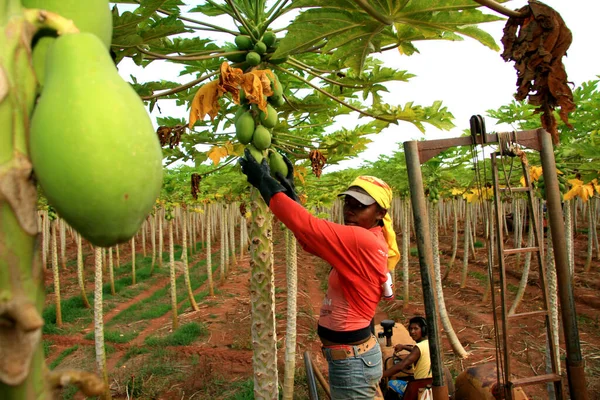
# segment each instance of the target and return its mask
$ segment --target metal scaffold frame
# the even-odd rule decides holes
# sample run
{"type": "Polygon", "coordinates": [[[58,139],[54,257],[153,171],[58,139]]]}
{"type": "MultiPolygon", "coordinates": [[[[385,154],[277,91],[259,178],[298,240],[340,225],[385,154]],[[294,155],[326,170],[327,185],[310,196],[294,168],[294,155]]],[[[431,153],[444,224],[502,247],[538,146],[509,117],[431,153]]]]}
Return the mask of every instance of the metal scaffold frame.
{"type": "MultiPolygon", "coordinates": [[[[432,282],[433,258],[426,203],[421,170],[421,165],[448,148],[460,146],[472,146],[499,143],[499,134],[493,133],[487,134],[483,125],[483,118],[474,115],[471,119],[472,136],[424,141],[406,141],[404,145],[417,246],[419,255],[419,261],[426,318],[429,330],[429,341],[433,379],[433,400],[448,400],[448,391],[443,372],[442,351],[437,320],[437,307],[432,282]]],[[[561,200],[551,135],[542,128],[535,130],[519,131],[510,133],[513,142],[523,147],[538,151],[541,159],[546,189],[546,198],[548,218],[553,246],[557,276],[559,301],[566,354],[566,370],[570,395],[572,400],[587,400],[588,396],[579,336],[574,298],[567,255],[565,229],[562,213],[561,200]]]]}

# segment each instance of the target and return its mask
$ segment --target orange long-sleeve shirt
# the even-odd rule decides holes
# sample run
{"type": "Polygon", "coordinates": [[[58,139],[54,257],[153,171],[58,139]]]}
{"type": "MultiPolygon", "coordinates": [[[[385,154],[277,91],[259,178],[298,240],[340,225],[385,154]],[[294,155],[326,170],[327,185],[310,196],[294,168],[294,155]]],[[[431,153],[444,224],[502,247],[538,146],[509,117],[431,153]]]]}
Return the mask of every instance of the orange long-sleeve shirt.
{"type": "Polygon", "coordinates": [[[277,193],[270,199],[270,209],[294,234],[304,250],[323,259],[332,266],[328,282],[328,290],[320,311],[319,325],[333,331],[340,332],[354,331],[368,327],[375,314],[376,307],[382,295],[382,285],[386,282],[388,249],[381,227],[367,229],[356,226],[347,226],[320,219],[312,215],[303,207],[289,198],[283,193],[277,193]]]}

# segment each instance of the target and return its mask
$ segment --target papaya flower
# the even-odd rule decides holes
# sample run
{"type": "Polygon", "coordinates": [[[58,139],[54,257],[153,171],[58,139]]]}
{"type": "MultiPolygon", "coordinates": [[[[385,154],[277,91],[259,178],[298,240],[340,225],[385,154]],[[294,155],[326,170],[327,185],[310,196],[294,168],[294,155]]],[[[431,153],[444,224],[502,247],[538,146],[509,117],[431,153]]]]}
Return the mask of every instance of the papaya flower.
{"type": "Polygon", "coordinates": [[[587,202],[589,198],[594,197],[594,185],[593,181],[589,183],[585,184],[579,179],[573,179],[567,181],[571,185],[571,189],[563,195],[563,200],[567,201],[577,197],[581,198],[583,202],[587,202]]]}
{"type": "MultiPolygon", "coordinates": [[[[543,173],[543,170],[541,166],[530,166],[529,171],[530,178],[532,182],[535,182],[539,180],[543,173]]],[[[524,176],[520,177],[520,182],[523,187],[527,186],[526,185],[524,176]]]]}

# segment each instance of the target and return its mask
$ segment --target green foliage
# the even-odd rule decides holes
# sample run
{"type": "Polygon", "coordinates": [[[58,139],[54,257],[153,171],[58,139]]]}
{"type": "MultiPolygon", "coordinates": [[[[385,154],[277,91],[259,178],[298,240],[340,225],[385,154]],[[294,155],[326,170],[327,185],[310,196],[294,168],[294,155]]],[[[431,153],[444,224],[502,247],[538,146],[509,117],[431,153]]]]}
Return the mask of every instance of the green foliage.
{"type": "Polygon", "coordinates": [[[77,350],[79,348],[78,344],[73,346],[65,350],[55,359],[48,366],[51,370],[55,368],[67,357],[77,350]]]}
{"type": "MultiPolygon", "coordinates": [[[[112,330],[104,330],[104,341],[111,343],[127,343],[134,339],[134,338],[138,336],[138,332],[123,332],[120,330],[116,331],[112,330]]],[[[85,339],[92,340],[94,339],[94,332],[89,332],[85,337],[85,339]]]]}
{"type": "Polygon", "coordinates": [[[170,334],[164,337],[150,336],[145,339],[145,343],[150,346],[185,346],[190,344],[198,338],[208,334],[208,329],[204,324],[198,323],[189,323],[183,325],[170,334]]]}
{"type": "MultiPolygon", "coordinates": [[[[470,37],[493,49],[498,49],[490,36],[479,28],[478,24],[498,20],[496,16],[484,14],[475,2],[464,0],[430,0],[415,2],[368,2],[370,10],[363,9],[359,3],[348,0],[303,0],[268,4],[263,1],[214,1],[190,8],[194,23],[181,13],[180,1],[169,2],[169,10],[158,0],[143,0],[136,11],[115,12],[115,35],[114,44],[118,60],[130,56],[143,66],[161,58],[180,67],[181,74],[194,76],[201,85],[215,79],[223,59],[220,55],[235,48],[257,51],[259,57],[250,56],[251,65],[274,70],[279,76],[283,93],[271,97],[269,101],[278,105],[279,120],[272,133],[272,147],[294,160],[305,160],[310,150],[317,147],[332,164],[357,156],[371,140],[366,137],[401,121],[413,124],[424,132],[426,123],[441,129],[451,129],[453,116],[439,101],[425,107],[409,102],[401,106],[383,103],[382,94],[391,81],[408,82],[412,74],[383,66],[373,55],[379,52],[398,49],[409,55],[417,51],[414,42],[422,40],[459,40],[470,37]],[[328,128],[341,116],[357,111],[366,118],[351,128],[331,133],[328,128]],[[162,28],[152,38],[148,37],[149,27],[156,27],[159,21],[162,28]],[[288,12],[299,11],[292,24],[287,24],[288,12]],[[192,30],[196,35],[182,37],[178,32],[192,30]],[[281,25],[285,26],[275,34],[271,27],[281,25]],[[213,35],[215,30],[229,38],[213,35]],[[220,18],[217,25],[213,21],[216,16],[220,18]]],[[[218,115],[212,120],[199,121],[190,135],[182,135],[180,145],[162,149],[168,165],[175,162],[194,162],[197,168],[208,159],[206,150],[200,150],[200,145],[223,147],[235,140],[232,124],[238,108],[227,94],[221,98],[218,115]]],[[[136,91],[154,107],[158,98],[174,99],[178,105],[189,104],[198,89],[192,85],[180,85],[168,80],[140,83],[133,78],[136,91]]],[[[161,119],[157,122],[161,126],[185,125],[186,121],[161,119]]],[[[222,162],[231,163],[241,154],[229,151],[222,162]]],[[[249,63],[241,63],[241,69],[250,67],[249,63]]]]}

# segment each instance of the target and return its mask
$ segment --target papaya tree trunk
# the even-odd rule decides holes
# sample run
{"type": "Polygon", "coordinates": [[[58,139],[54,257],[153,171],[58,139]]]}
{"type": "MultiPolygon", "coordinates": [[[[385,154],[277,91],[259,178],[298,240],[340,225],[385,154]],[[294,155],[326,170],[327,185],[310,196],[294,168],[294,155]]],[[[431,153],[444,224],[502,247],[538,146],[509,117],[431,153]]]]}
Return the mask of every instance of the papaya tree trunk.
{"type": "Polygon", "coordinates": [[[146,231],[147,219],[142,225],[141,229],[142,249],[142,254],[145,259],[146,255],[146,231]]]}
{"type": "Polygon", "coordinates": [[[169,220],[168,223],[169,247],[170,271],[170,293],[172,309],[172,329],[173,331],[177,329],[179,325],[178,316],[177,304],[176,281],[175,261],[174,252],[173,229],[173,220],[169,220]]]}
{"type": "Polygon", "coordinates": [[[44,210],[42,213],[42,267],[47,270],[48,266],[47,257],[48,256],[49,230],[49,219],[48,212],[44,210]]]}
{"type": "Polygon", "coordinates": [[[225,224],[223,216],[223,209],[221,205],[218,206],[219,216],[219,222],[220,244],[220,281],[222,285],[225,280],[225,249],[226,245],[225,244],[225,224]]]}
{"type": "Polygon", "coordinates": [[[212,238],[211,231],[211,207],[207,207],[206,210],[205,222],[206,238],[206,258],[207,278],[209,290],[209,294],[211,297],[215,295],[214,292],[214,286],[212,272],[211,242],[212,238]]]}
{"type": "Polygon", "coordinates": [[[466,283],[468,274],[468,264],[469,252],[470,230],[471,223],[470,218],[471,215],[470,210],[470,204],[467,202],[465,205],[464,237],[463,256],[463,265],[462,269],[461,278],[460,288],[466,287],[466,283]]]}
{"type": "Polygon", "coordinates": [[[235,207],[231,207],[228,212],[229,230],[228,228],[229,234],[229,240],[231,255],[231,265],[235,265],[237,264],[235,244],[235,207]]]}
{"type": "MultiPolygon", "coordinates": [[[[532,254],[533,253],[529,252],[525,255],[525,259],[521,278],[514,301],[509,310],[509,315],[514,314],[522,299],[526,290],[530,268],[532,254]]],[[[530,223],[528,231],[527,243],[527,247],[532,247],[534,242],[533,229],[531,225],[534,221],[530,219],[530,223]]]]}
{"type": "Polygon", "coordinates": [[[56,319],[56,324],[58,327],[62,327],[61,297],[60,294],[60,281],[59,276],[58,257],[56,223],[54,220],[51,225],[51,231],[52,263],[53,279],[55,299],[56,319]]]}
{"type": "Polygon", "coordinates": [[[154,273],[153,272],[156,260],[156,228],[155,223],[156,215],[150,217],[151,240],[152,250],[152,256],[150,274],[154,273]]]}
{"type": "Polygon", "coordinates": [[[188,294],[188,296],[191,306],[194,311],[199,311],[199,308],[194,297],[193,291],[191,285],[190,279],[188,262],[187,245],[187,240],[188,236],[187,231],[187,219],[186,212],[182,210],[183,215],[182,216],[182,258],[184,269],[184,279],[188,294]]]}
{"type": "Polygon", "coordinates": [[[66,225],[65,221],[61,218],[58,219],[60,238],[60,258],[61,266],[63,270],[66,269],[66,232],[65,225],[66,225]]]}
{"type": "Polygon", "coordinates": [[[563,212],[565,224],[566,249],[567,253],[567,258],[569,265],[569,269],[571,277],[571,281],[573,282],[575,273],[574,267],[573,240],[572,222],[571,205],[570,206],[571,200],[567,200],[563,206],[563,212]]]}
{"type": "Polygon", "coordinates": [[[157,210],[158,230],[158,234],[159,238],[158,243],[158,255],[157,253],[158,261],[158,266],[159,268],[163,266],[163,222],[162,209],[157,210]]]}
{"type": "Polygon", "coordinates": [[[111,247],[107,249],[108,253],[108,265],[109,275],[110,285],[111,295],[116,295],[114,280],[113,256],[113,248],[111,247]]]}
{"type": "Polygon", "coordinates": [[[283,399],[288,400],[293,400],[294,388],[297,329],[297,251],[296,238],[287,228],[285,231],[286,245],[286,257],[287,297],[287,316],[285,346],[285,363],[283,387],[283,399]]]}
{"type": "Polygon", "coordinates": [[[85,287],[85,281],[83,273],[83,265],[82,244],[81,237],[77,232],[76,236],[77,248],[77,270],[78,282],[80,289],[82,298],[85,308],[91,308],[90,304],[87,297],[85,287]]]}
{"type": "Polygon", "coordinates": [[[225,275],[228,275],[229,269],[230,248],[229,241],[229,233],[228,206],[224,205],[222,212],[222,216],[223,224],[222,222],[223,231],[222,236],[224,244],[225,264],[224,262],[225,275]]]}
{"type": "MultiPolygon", "coordinates": [[[[557,279],[553,247],[550,229],[552,228],[548,225],[546,252],[546,272],[549,304],[551,313],[550,324],[551,324],[550,328],[554,341],[554,346],[555,352],[554,356],[556,360],[560,360],[559,333],[558,304],[557,279]]],[[[549,335],[546,340],[550,340],[549,335]]],[[[550,354],[546,357],[550,359],[550,354]]],[[[551,365],[549,373],[551,373],[551,365]]]]}
{"type": "MultiPolygon", "coordinates": [[[[501,224],[496,222],[494,207],[487,202],[487,207],[483,207],[488,209],[487,227],[486,240],[486,248],[488,252],[488,270],[486,276],[486,286],[482,298],[482,302],[486,303],[491,293],[491,282],[490,277],[492,273],[490,269],[495,263],[495,245],[496,241],[495,237],[496,231],[496,227],[497,225],[500,233],[503,228],[501,224]]],[[[501,215],[504,215],[504,211],[501,211],[501,215]]]]}
{"type": "Polygon", "coordinates": [[[408,307],[410,299],[409,294],[409,267],[410,245],[410,229],[411,223],[410,200],[407,198],[404,202],[403,212],[402,241],[402,249],[403,279],[403,308],[405,309],[408,307]]]}
{"type": "Polygon", "coordinates": [[[591,201],[587,208],[588,222],[588,232],[587,236],[588,240],[587,247],[587,255],[586,262],[584,268],[584,272],[589,272],[591,269],[592,260],[593,256],[593,242],[594,238],[593,229],[593,214],[592,212],[591,201]]]}
{"type": "Polygon", "coordinates": [[[257,400],[270,400],[278,398],[277,350],[275,310],[272,229],[272,215],[257,190],[251,189],[251,211],[253,216],[250,229],[250,264],[251,268],[250,293],[252,316],[252,323],[251,327],[253,350],[254,387],[254,395],[257,400]]]}
{"type": "Polygon", "coordinates": [[[10,400],[31,400],[50,396],[44,381],[44,358],[41,341],[43,320],[41,314],[44,304],[44,274],[37,246],[36,189],[34,182],[30,179],[32,167],[28,157],[28,120],[35,101],[35,74],[30,64],[31,54],[29,48],[32,34],[30,25],[24,23],[20,0],[1,0],[0,5],[0,94],[0,294],[0,344],[2,352],[0,359],[0,396],[10,400]]]}
{"type": "Polygon", "coordinates": [[[441,280],[444,281],[447,279],[454,264],[457,252],[458,242],[458,219],[457,210],[456,199],[452,199],[453,228],[452,255],[447,268],[441,280]]]}
{"type": "Polygon", "coordinates": [[[108,374],[106,366],[106,357],[104,340],[103,319],[103,273],[102,260],[102,248],[96,247],[94,252],[95,258],[95,279],[94,302],[94,326],[95,348],[96,361],[98,373],[102,378],[107,389],[102,397],[103,399],[107,400],[111,399],[109,387],[108,374]]]}
{"type": "Polygon", "coordinates": [[[131,248],[132,276],[132,285],[136,285],[136,269],[135,260],[136,256],[135,249],[136,251],[135,244],[135,237],[134,235],[131,239],[131,248]]]}
{"type": "Polygon", "coordinates": [[[431,204],[429,211],[430,217],[429,221],[430,227],[430,232],[432,241],[433,263],[435,279],[436,292],[435,294],[437,299],[439,316],[441,320],[443,327],[452,349],[456,356],[463,358],[467,357],[467,353],[457,337],[452,325],[446,309],[441,278],[441,268],[439,252],[438,221],[438,212],[435,204],[431,204]]]}

